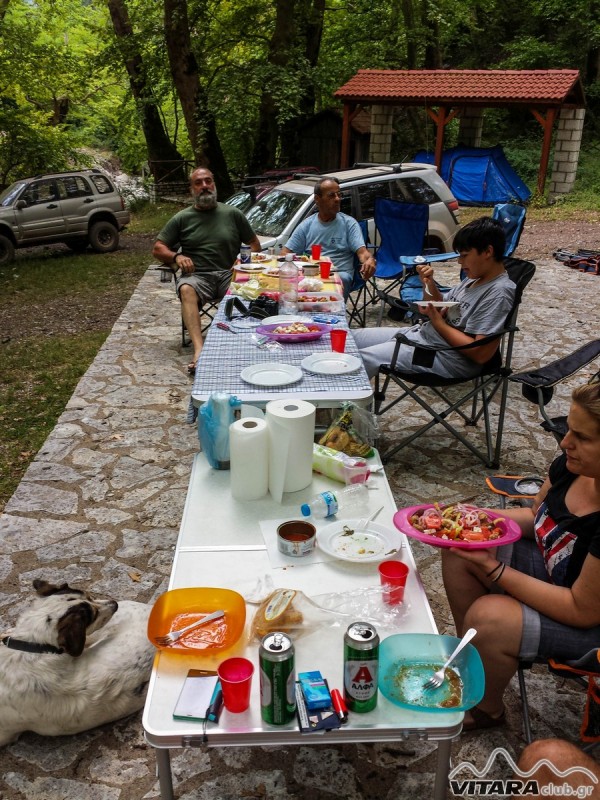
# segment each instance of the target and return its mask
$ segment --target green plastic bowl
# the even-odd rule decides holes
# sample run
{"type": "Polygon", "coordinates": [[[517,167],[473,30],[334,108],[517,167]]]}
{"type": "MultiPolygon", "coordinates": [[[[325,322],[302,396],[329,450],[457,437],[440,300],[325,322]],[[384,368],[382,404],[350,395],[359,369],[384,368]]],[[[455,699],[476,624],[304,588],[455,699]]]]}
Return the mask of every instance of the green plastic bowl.
{"type": "Polygon", "coordinates": [[[475,647],[469,643],[450,666],[460,677],[463,686],[458,696],[452,700],[452,687],[447,677],[439,689],[423,690],[423,685],[433,672],[440,668],[458,644],[459,638],[447,635],[427,634],[394,634],[383,640],[380,647],[380,670],[379,687],[384,697],[399,707],[433,713],[465,711],[478,704],[484,695],[485,679],[482,661],[475,647]],[[459,701],[457,705],[443,706],[449,702],[459,701]]]}

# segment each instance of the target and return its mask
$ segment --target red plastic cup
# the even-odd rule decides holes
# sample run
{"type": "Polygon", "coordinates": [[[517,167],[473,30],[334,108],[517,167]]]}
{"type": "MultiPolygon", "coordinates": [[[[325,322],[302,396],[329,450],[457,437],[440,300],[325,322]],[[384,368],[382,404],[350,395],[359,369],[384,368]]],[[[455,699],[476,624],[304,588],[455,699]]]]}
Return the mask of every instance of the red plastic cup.
{"type": "Polygon", "coordinates": [[[220,664],[216,670],[221,683],[224,705],[227,710],[234,713],[244,712],[248,709],[250,700],[250,692],[254,665],[248,659],[237,657],[228,659],[220,664]]]}
{"type": "Polygon", "coordinates": [[[381,584],[384,588],[383,596],[385,602],[389,605],[396,605],[403,602],[406,582],[409,572],[409,568],[405,563],[393,560],[389,560],[380,563],[378,567],[380,576],[381,584]]]}
{"type": "Polygon", "coordinates": [[[330,277],[331,269],[331,261],[320,261],[319,265],[320,269],[320,277],[323,279],[327,279],[330,277]]]}
{"type": "Polygon", "coordinates": [[[320,261],[321,255],[321,245],[319,244],[313,244],[311,247],[311,256],[312,260],[316,262],[320,261]]]}
{"type": "Polygon", "coordinates": [[[347,335],[347,331],[342,329],[334,329],[330,331],[330,338],[332,351],[337,352],[343,353],[345,350],[345,346],[347,335]]]}

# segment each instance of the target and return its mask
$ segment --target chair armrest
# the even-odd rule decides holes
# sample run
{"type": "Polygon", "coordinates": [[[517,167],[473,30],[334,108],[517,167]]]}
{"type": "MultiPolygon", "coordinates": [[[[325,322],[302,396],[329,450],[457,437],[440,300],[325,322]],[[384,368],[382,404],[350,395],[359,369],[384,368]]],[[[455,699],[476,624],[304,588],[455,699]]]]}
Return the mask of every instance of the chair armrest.
{"type": "Polygon", "coordinates": [[[516,373],[511,376],[510,380],[521,383],[535,389],[551,387],[570,377],[597,358],[600,354],[600,338],[584,345],[565,357],[556,360],[538,370],[516,373]]]}

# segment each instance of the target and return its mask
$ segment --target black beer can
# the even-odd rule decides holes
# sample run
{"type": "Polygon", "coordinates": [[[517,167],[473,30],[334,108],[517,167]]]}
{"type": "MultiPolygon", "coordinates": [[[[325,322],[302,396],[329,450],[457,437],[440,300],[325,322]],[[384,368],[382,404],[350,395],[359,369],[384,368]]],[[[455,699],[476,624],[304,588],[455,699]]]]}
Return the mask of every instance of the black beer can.
{"type": "Polygon", "coordinates": [[[270,724],[279,725],[288,723],[293,719],[296,712],[294,648],[290,637],[283,633],[273,632],[263,637],[259,650],[260,691],[261,701],[261,714],[264,721],[270,724]]]}
{"type": "Polygon", "coordinates": [[[344,637],[344,698],[347,706],[350,711],[362,713],[373,710],[377,704],[379,653],[379,637],[374,626],[365,622],[356,622],[350,625],[344,637]]]}

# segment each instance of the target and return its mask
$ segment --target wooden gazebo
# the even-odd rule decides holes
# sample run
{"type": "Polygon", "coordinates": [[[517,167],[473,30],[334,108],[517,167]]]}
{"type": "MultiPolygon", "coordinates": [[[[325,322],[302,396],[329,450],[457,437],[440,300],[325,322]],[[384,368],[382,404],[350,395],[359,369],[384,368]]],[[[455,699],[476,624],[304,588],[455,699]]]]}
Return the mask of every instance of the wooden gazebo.
{"type": "Polygon", "coordinates": [[[543,140],[537,185],[540,194],[544,191],[554,124],[561,108],[585,108],[584,92],[578,70],[364,70],[359,71],[345,84],[334,93],[344,104],[341,162],[341,168],[349,165],[350,126],[354,114],[365,106],[423,106],[436,126],[435,163],[439,171],[442,158],[445,126],[466,108],[526,106],[543,127],[543,140]]]}

